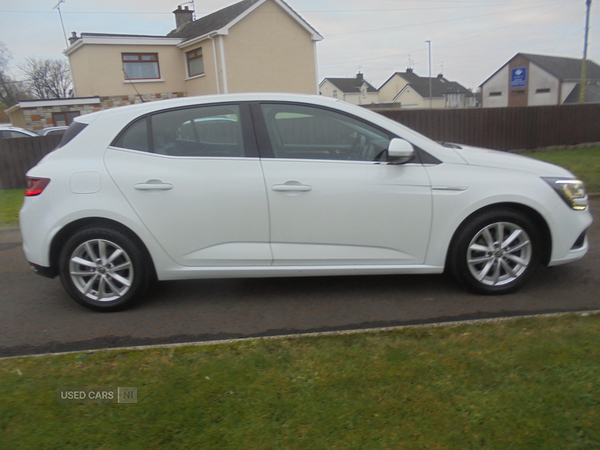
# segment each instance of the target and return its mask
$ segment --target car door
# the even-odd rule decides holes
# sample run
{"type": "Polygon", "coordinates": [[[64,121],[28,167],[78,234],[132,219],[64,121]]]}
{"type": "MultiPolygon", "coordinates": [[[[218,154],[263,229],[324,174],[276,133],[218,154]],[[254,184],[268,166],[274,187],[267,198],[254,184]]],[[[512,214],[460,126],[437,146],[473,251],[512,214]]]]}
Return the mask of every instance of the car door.
{"type": "Polygon", "coordinates": [[[139,217],[165,251],[177,263],[187,266],[228,266],[269,265],[272,259],[269,244],[268,210],[263,177],[249,115],[241,112],[243,105],[225,104],[175,109],[152,114],[139,119],[126,128],[105,153],[105,164],[110,175],[139,217]]]}
{"type": "Polygon", "coordinates": [[[398,165],[387,164],[386,150],[392,135],[388,132],[359,119],[330,109],[298,104],[265,103],[253,106],[253,112],[264,132],[256,131],[260,138],[261,162],[266,182],[271,232],[270,241],[275,265],[414,265],[423,263],[428,243],[432,213],[432,206],[429,181],[423,165],[417,162],[398,165]]]}

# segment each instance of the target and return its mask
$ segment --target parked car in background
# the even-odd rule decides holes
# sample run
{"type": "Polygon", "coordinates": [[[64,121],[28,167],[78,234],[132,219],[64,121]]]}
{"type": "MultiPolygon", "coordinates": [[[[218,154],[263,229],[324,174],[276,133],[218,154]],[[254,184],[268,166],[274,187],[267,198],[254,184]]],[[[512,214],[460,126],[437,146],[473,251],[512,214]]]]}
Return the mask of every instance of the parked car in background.
{"type": "Polygon", "coordinates": [[[37,133],[41,136],[58,135],[62,136],[68,128],[68,126],[57,126],[55,127],[48,127],[37,131],[37,133]]]}
{"type": "Polygon", "coordinates": [[[23,137],[37,137],[38,134],[28,130],[18,127],[10,126],[0,126],[0,139],[18,138],[23,137]]]}
{"type": "Polygon", "coordinates": [[[505,294],[523,287],[540,264],[555,266],[582,258],[589,249],[585,230],[593,223],[583,183],[564,168],[517,155],[463,146],[446,147],[376,113],[331,98],[285,94],[240,94],[184,98],[124,107],[76,117],[57,148],[27,173],[29,184],[20,217],[25,254],[33,270],[42,275],[59,276],[67,292],[82,305],[101,311],[122,309],[141,296],[153,279],[166,280],[201,278],[440,273],[447,270],[472,289],[483,294],[505,294]]]}

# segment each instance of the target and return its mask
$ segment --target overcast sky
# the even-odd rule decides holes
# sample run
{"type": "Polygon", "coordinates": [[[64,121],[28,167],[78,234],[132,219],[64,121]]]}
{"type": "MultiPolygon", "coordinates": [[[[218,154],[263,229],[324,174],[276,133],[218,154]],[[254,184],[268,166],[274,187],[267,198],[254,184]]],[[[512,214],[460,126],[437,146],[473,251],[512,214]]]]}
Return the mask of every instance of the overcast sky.
{"type": "MultiPolygon", "coordinates": [[[[441,72],[450,80],[457,81],[466,87],[475,89],[513,56],[520,52],[582,58],[585,18],[585,0],[294,0],[287,0],[288,4],[325,38],[317,44],[319,77],[353,77],[360,70],[368,81],[378,89],[395,71],[404,71],[411,64],[418,75],[427,76],[429,72],[427,40],[431,40],[432,76],[441,72]]],[[[174,11],[181,0],[66,0],[59,6],[67,36],[73,31],[155,35],[165,35],[175,27],[174,11]]],[[[54,8],[58,0],[0,0],[0,39],[13,55],[12,74],[18,79],[18,72],[14,66],[26,57],[65,58],[62,52],[66,46],[58,10],[54,8]]],[[[591,9],[588,58],[600,64],[600,0],[595,0],[591,9]]],[[[195,0],[197,18],[233,4],[236,0],[195,0]]]]}

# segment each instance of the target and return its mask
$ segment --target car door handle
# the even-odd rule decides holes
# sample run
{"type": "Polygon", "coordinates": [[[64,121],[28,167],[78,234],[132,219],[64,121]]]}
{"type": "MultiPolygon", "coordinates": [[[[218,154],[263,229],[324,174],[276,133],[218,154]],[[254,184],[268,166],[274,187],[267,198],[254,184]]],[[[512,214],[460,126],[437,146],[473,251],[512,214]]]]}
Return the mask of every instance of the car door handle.
{"type": "Polygon", "coordinates": [[[169,183],[165,183],[160,180],[149,180],[144,183],[138,183],[133,186],[137,190],[171,190],[173,187],[173,185],[169,183]]]}
{"type": "Polygon", "coordinates": [[[272,190],[280,192],[307,192],[312,190],[312,186],[300,184],[299,182],[289,181],[284,184],[278,184],[272,186],[272,190]]]}

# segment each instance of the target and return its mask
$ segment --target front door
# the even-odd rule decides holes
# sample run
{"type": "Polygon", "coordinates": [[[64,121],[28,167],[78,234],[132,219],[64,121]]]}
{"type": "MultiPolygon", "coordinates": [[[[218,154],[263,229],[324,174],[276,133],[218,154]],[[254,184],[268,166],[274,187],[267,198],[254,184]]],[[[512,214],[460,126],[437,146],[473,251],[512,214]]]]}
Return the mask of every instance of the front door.
{"type": "Polygon", "coordinates": [[[387,146],[391,137],[388,133],[360,120],[329,110],[312,106],[279,104],[274,103],[261,106],[272,149],[272,157],[261,159],[265,177],[269,206],[271,233],[270,238],[274,265],[410,265],[424,263],[430,230],[432,207],[429,180],[422,164],[389,165],[385,162],[387,146]]]}

